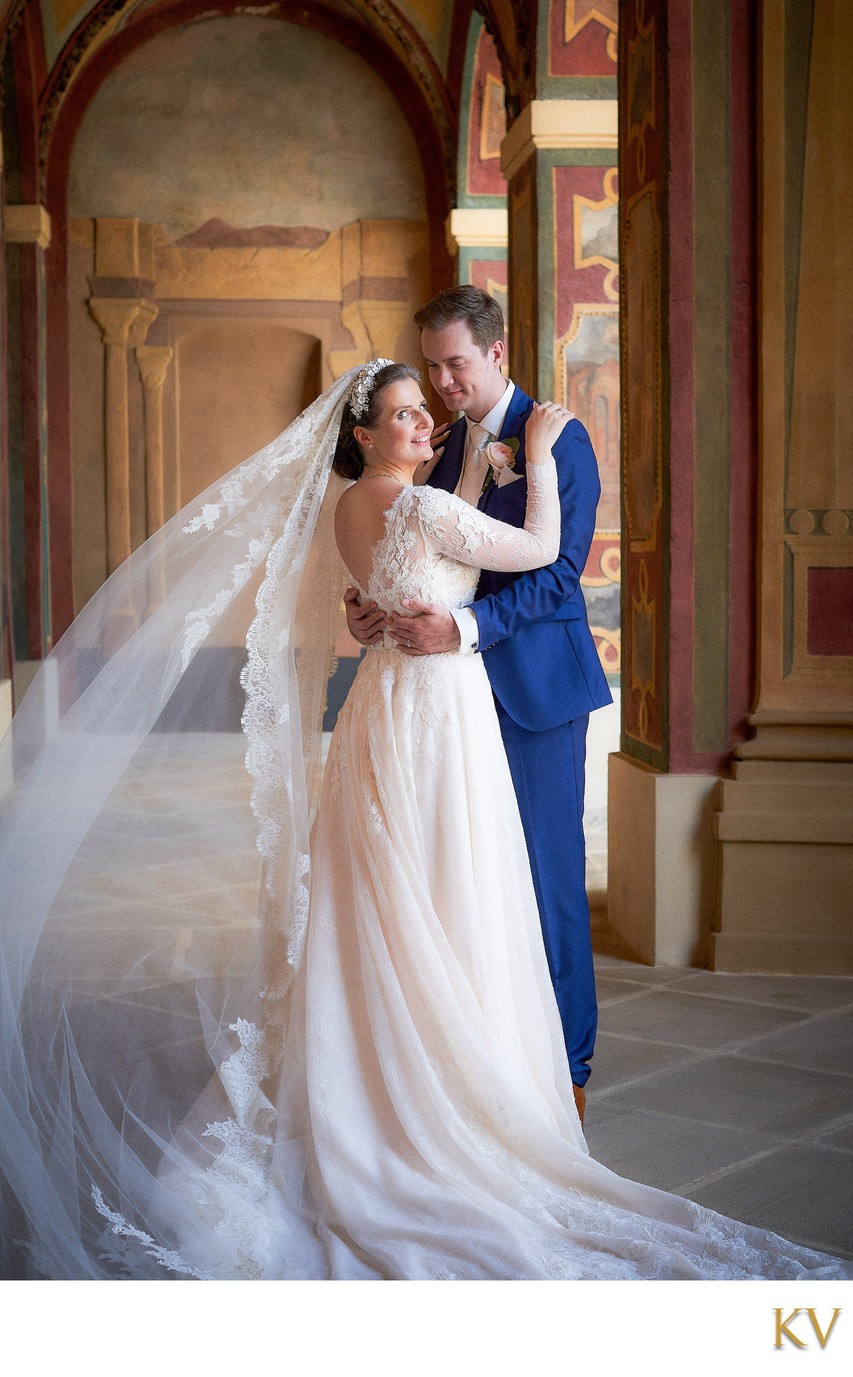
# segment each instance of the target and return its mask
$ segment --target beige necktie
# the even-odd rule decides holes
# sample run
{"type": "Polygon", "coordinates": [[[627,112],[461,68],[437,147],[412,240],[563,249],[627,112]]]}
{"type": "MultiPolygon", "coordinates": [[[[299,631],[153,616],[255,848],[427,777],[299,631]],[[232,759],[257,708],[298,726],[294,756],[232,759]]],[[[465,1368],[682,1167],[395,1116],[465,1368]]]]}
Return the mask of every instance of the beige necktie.
{"type": "Polygon", "coordinates": [[[461,477],[457,492],[460,497],[475,507],[478,503],[488,466],[483,447],[492,436],[488,429],[476,423],[470,428],[465,460],[461,477]]]}

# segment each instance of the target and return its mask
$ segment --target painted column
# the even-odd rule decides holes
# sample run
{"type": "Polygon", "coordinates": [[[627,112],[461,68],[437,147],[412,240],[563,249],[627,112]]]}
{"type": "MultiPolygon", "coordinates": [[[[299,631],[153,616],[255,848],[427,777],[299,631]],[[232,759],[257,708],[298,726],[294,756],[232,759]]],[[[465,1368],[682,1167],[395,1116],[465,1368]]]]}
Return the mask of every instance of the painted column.
{"type": "Polygon", "coordinates": [[[135,355],[143,388],[146,494],[146,528],[149,536],[165,522],[164,483],[163,400],[163,390],[169,365],[175,353],[170,346],[141,345],[136,347],[135,355]]]}
{"type": "MultiPolygon", "coordinates": [[[[12,675],[14,660],[12,604],[11,558],[11,539],[12,529],[9,485],[8,426],[5,419],[8,415],[8,346],[5,231],[5,180],[3,164],[3,142],[0,136],[0,417],[4,418],[0,428],[0,738],[5,732],[12,718],[12,675]]],[[[11,783],[11,779],[0,776],[0,797],[11,783]]]]}
{"type": "Polygon", "coordinates": [[[715,892],[714,798],[734,745],[746,735],[754,614],[750,569],[755,545],[751,517],[755,486],[753,296],[754,134],[751,7],[714,0],[622,0],[619,11],[620,89],[620,270],[621,274],[623,679],[621,750],[610,757],[608,894],[610,923],[640,956],[654,964],[706,964],[715,892]]]}
{"type": "Polygon", "coordinates": [[[735,0],[624,0],[620,5],[620,261],[622,288],[624,673],[622,747],[610,764],[608,916],[619,933],[646,961],[739,970],[837,972],[853,970],[849,915],[853,878],[853,584],[849,459],[851,423],[849,303],[851,183],[847,152],[853,132],[853,108],[840,57],[853,40],[850,8],[825,0],[793,5],[774,0],[761,10],[735,0]]]}
{"type": "Polygon", "coordinates": [[[131,501],[128,352],[144,345],[147,332],[159,309],[154,303],[154,262],[153,227],[134,218],[99,218],[95,223],[95,276],[90,280],[92,295],[88,303],[90,313],[101,330],[105,353],[104,427],[106,479],[107,573],[111,573],[128,557],[133,548],[131,501]]]}
{"type": "Polygon", "coordinates": [[[407,279],[399,274],[389,275],[387,267],[389,245],[383,238],[382,226],[377,222],[358,221],[344,227],[341,233],[341,325],[352,341],[352,347],[329,350],[329,364],[334,378],[370,358],[385,357],[395,359],[400,356],[399,341],[411,324],[412,311],[407,279]]]}
{"type": "Polygon", "coordinates": [[[475,12],[470,17],[461,79],[460,116],[456,173],[456,204],[445,224],[447,247],[456,264],[456,283],[476,285],[496,298],[507,316],[507,189],[500,162],[501,145],[506,133],[506,103],[504,77],[495,43],[480,14],[475,12]]]}
{"type": "Polygon", "coordinates": [[[50,526],[49,522],[46,383],[44,366],[46,329],[45,254],[51,242],[51,221],[43,206],[36,204],[6,205],[4,211],[4,235],[6,243],[20,245],[20,337],[21,359],[20,439],[22,449],[28,632],[25,658],[40,660],[52,646],[50,587],[50,526]]]}
{"type": "Polygon", "coordinates": [[[738,746],[731,779],[721,784],[716,821],[719,872],[711,959],[720,970],[781,969],[829,974],[853,972],[853,939],[849,923],[853,890],[853,469],[850,459],[853,448],[853,241],[850,234],[853,192],[849,153],[853,132],[853,94],[845,67],[853,41],[853,11],[840,0],[816,0],[797,6],[765,0],[758,42],[761,107],[760,174],[758,439],[761,465],[758,561],[757,694],[749,722],[754,735],[738,746]]]}
{"type": "Polygon", "coordinates": [[[131,554],[130,467],[128,397],[128,348],[131,327],[139,315],[140,304],[139,300],[116,298],[92,298],[89,302],[90,312],[101,330],[105,352],[104,430],[106,466],[107,518],[107,559],[108,573],[112,573],[131,554]]]}
{"type": "MultiPolygon", "coordinates": [[[[619,7],[613,2],[580,6],[572,0],[551,0],[538,6],[535,94],[511,125],[501,147],[502,169],[508,184],[509,226],[510,374],[537,398],[553,398],[570,409],[587,428],[596,454],[602,488],[593,543],[582,581],[591,627],[602,664],[618,697],[621,672],[619,446],[619,312],[616,34],[619,7]]],[[[593,735],[602,735],[593,751],[605,752],[616,744],[617,725],[605,727],[606,713],[592,719],[593,735]]],[[[596,811],[605,811],[605,791],[602,777],[596,811]]]]}

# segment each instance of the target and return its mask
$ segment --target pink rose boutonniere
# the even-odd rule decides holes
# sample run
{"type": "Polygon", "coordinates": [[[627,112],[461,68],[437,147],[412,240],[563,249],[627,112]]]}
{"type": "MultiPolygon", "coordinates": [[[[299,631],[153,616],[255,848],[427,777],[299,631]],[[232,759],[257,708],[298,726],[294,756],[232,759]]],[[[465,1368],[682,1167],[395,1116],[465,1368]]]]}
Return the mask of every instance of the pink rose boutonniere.
{"type": "Polygon", "coordinates": [[[514,469],[520,440],[516,437],[510,437],[504,440],[490,440],[484,448],[488,467],[481,490],[481,496],[485,494],[491,485],[499,481],[501,475],[506,468],[514,469]]]}

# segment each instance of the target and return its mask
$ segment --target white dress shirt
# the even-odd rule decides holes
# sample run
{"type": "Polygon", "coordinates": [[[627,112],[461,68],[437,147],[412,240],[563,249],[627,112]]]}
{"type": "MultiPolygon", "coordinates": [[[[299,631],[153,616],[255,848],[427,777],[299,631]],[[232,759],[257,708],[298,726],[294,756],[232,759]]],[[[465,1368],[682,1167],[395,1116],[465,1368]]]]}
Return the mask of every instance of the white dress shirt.
{"type": "MultiPolygon", "coordinates": [[[[476,506],[481,491],[485,472],[486,462],[478,448],[478,443],[484,430],[495,437],[499,437],[516,385],[509,379],[504,392],[496,404],[480,421],[476,423],[466,416],[467,429],[465,455],[455,493],[476,506]]],[[[475,614],[468,607],[450,610],[460,634],[460,653],[466,654],[478,651],[479,633],[475,614]]]]}

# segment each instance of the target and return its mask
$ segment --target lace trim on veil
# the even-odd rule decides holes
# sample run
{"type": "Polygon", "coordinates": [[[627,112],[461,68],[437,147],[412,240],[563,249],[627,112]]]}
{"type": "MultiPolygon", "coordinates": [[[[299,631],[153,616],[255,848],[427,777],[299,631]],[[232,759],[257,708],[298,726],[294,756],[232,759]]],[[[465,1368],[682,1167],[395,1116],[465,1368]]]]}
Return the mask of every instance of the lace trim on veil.
{"type": "MultiPolygon", "coordinates": [[[[281,1064],[288,991],[303,954],[308,918],[310,871],[309,835],[312,804],[316,791],[326,685],[332,665],[335,621],[344,584],[343,568],[334,543],[333,514],[341,484],[328,485],[343,405],[358,369],[345,375],[268,447],[242,464],[220,485],[216,500],[206,502],[181,528],[186,537],[204,531],[241,542],[244,556],[233,563],[229,579],[206,604],[186,614],[181,654],[182,675],[238,594],[266,561],[246,641],[247,659],[239,679],[246,696],[240,723],[246,740],[245,766],[253,781],[250,804],[258,826],[256,844],[264,865],[260,904],[261,932],[257,974],[263,1005],[262,1026],[243,1018],[229,1025],[239,1044],[217,1069],[233,1113],[224,1120],[207,1124],[202,1136],[219,1141],[221,1148],[203,1174],[202,1192],[219,1216],[217,1231],[238,1245],[238,1271],[248,1279],[262,1276],[265,1201],[276,1112],[262,1086],[281,1064]],[[258,501],[258,481],[263,484],[264,498],[258,501]]],[[[91,1191],[95,1205],[115,1236],[133,1241],[166,1270],[205,1280],[208,1276],[111,1209],[96,1185],[91,1191]]]]}

